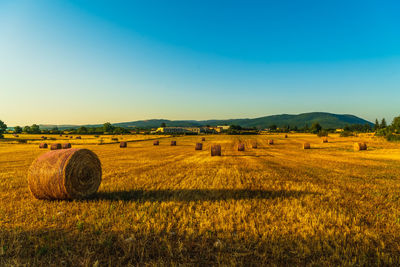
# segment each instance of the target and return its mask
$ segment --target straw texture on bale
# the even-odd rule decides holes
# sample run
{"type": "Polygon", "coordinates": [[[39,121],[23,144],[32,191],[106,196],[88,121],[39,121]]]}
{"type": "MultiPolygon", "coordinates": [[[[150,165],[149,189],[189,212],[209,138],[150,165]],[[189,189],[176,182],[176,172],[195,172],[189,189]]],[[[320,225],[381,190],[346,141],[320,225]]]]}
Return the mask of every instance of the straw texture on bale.
{"type": "Polygon", "coordinates": [[[47,143],[40,143],[39,146],[39,148],[48,148],[48,147],[47,143]]]}
{"type": "Polygon", "coordinates": [[[55,143],[57,144],[52,144],[50,148],[51,150],[55,150],[62,149],[62,145],[59,143],[55,143]]]}
{"type": "Polygon", "coordinates": [[[71,148],[71,144],[69,143],[66,143],[62,144],[62,146],[63,149],[67,149],[71,148]]]}
{"type": "Polygon", "coordinates": [[[203,144],[201,143],[196,143],[195,150],[202,150],[203,144]]]}
{"type": "Polygon", "coordinates": [[[206,141],[205,136],[204,138],[203,136],[202,141],[206,141]]]}
{"type": "Polygon", "coordinates": [[[176,141],[171,141],[171,146],[176,146],[176,141]]]}
{"type": "Polygon", "coordinates": [[[252,148],[256,149],[258,146],[258,144],[257,143],[253,143],[252,146],[252,148]]]}
{"type": "Polygon", "coordinates": [[[211,148],[211,156],[221,156],[221,145],[212,145],[211,148]]]}
{"type": "Polygon", "coordinates": [[[309,143],[303,143],[303,149],[310,149],[311,148],[309,143]]]}
{"type": "Polygon", "coordinates": [[[355,143],[354,146],[354,150],[357,151],[367,150],[367,144],[365,143],[355,143]]]}
{"type": "Polygon", "coordinates": [[[268,139],[268,144],[271,145],[275,144],[274,143],[274,140],[270,139],[269,141],[268,139]]]}
{"type": "Polygon", "coordinates": [[[65,199],[84,198],[96,193],[101,183],[102,173],[101,164],[96,154],[89,150],[85,149],[70,149],[66,150],[50,151],[40,156],[33,162],[28,171],[28,182],[29,188],[33,196],[39,199],[56,199],[61,200],[65,199]]]}
{"type": "Polygon", "coordinates": [[[245,145],[241,143],[239,144],[238,145],[238,151],[245,151],[245,145]]]}
{"type": "Polygon", "coordinates": [[[159,145],[159,142],[160,141],[156,140],[153,142],[153,145],[156,145],[154,146],[159,145]]]}
{"type": "Polygon", "coordinates": [[[127,142],[123,141],[121,142],[120,143],[120,148],[126,148],[127,146],[127,142]]]}

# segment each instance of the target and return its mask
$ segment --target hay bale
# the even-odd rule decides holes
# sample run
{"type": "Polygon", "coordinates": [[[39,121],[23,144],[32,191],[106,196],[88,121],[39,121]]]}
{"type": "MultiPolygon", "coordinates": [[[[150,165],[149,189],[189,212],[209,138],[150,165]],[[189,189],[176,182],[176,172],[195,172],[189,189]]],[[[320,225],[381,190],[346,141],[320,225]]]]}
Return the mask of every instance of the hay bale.
{"type": "Polygon", "coordinates": [[[285,134],[285,138],[288,138],[288,136],[289,135],[285,134]]]}
{"type": "Polygon", "coordinates": [[[170,143],[171,146],[176,146],[176,141],[171,141],[171,145],[170,143]]]}
{"type": "Polygon", "coordinates": [[[310,148],[310,143],[303,143],[303,149],[310,149],[311,147],[310,148]]]}
{"type": "Polygon", "coordinates": [[[211,146],[211,156],[221,156],[221,145],[217,145],[215,144],[211,146]]]}
{"type": "Polygon", "coordinates": [[[355,143],[354,146],[354,151],[358,151],[367,150],[367,144],[364,142],[357,142],[359,143],[355,143]]]}
{"type": "Polygon", "coordinates": [[[48,147],[47,143],[40,143],[39,146],[40,149],[44,149],[48,148],[48,147]]]}
{"type": "Polygon", "coordinates": [[[74,136],[70,136],[71,140],[73,137],[74,136]]]}
{"type": "Polygon", "coordinates": [[[257,149],[258,147],[257,141],[256,143],[255,141],[252,145],[253,150],[254,149],[257,149]]]}
{"type": "Polygon", "coordinates": [[[157,140],[153,141],[153,145],[156,146],[160,145],[159,144],[159,142],[160,141],[157,140]]]}
{"type": "Polygon", "coordinates": [[[120,144],[120,148],[126,148],[127,146],[127,142],[123,141],[121,141],[120,144]]]}
{"type": "Polygon", "coordinates": [[[40,137],[44,140],[48,139],[46,138],[48,137],[42,136],[40,137]]]}
{"type": "Polygon", "coordinates": [[[71,143],[66,143],[62,144],[62,149],[70,149],[71,147],[71,143]]]}
{"type": "Polygon", "coordinates": [[[76,139],[81,139],[81,136],[77,136],[76,139]]]}
{"type": "Polygon", "coordinates": [[[96,154],[89,150],[85,149],[67,149],[69,150],[50,151],[40,156],[33,162],[28,171],[28,182],[29,188],[33,196],[39,199],[66,199],[83,198],[91,195],[97,192],[101,182],[102,173],[101,164],[96,154]]]}
{"type": "Polygon", "coordinates": [[[329,138],[325,137],[322,139],[322,143],[328,143],[328,139],[329,138]]]}
{"type": "Polygon", "coordinates": [[[238,146],[238,151],[245,151],[245,145],[243,143],[239,143],[238,146]]]}
{"type": "Polygon", "coordinates": [[[51,150],[55,150],[62,149],[62,145],[59,143],[54,143],[56,144],[52,144],[50,148],[51,150]]]}
{"type": "Polygon", "coordinates": [[[203,136],[201,141],[206,141],[205,136],[204,138],[203,136]]]}
{"type": "Polygon", "coordinates": [[[195,150],[202,150],[203,144],[201,143],[196,143],[195,150]]]}
{"type": "Polygon", "coordinates": [[[271,145],[275,144],[274,143],[274,140],[270,139],[269,141],[268,139],[268,144],[271,145]]]}

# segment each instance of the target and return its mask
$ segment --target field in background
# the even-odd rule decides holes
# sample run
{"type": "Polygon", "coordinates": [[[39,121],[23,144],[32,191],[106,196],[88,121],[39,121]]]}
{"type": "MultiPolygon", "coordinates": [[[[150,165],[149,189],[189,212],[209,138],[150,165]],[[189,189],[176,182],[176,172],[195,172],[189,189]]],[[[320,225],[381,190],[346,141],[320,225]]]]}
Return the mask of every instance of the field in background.
{"type": "MultiPolygon", "coordinates": [[[[342,138],[336,135],[329,137],[329,143],[322,144],[320,138],[306,134],[290,134],[286,140],[282,135],[240,136],[215,135],[206,137],[202,151],[194,151],[194,145],[201,140],[201,136],[194,136],[160,139],[160,146],[153,146],[152,136],[131,135],[114,137],[128,142],[128,148],[122,149],[113,140],[104,138],[103,142],[112,144],[98,145],[101,137],[85,136],[80,140],[48,135],[71,143],[72,147],[92,149],[99,157],[103,167],[103,179],[99,192],[93,199],[76,201],[38,201],[29,194],[26,178],[27,170],[34,159],[46,150],[38,149],[40,135],[17,137],[30,139],[26,145],[10,139],[0,142],[0,265],[96,266],[182,264],[264,265],[323,264],[359,265],[398,264],[400,259],[400,145],[370,136],[342,138]],[[214,142],[222,145],[222,157],[210,157],[210,146],[214,142]],[[353,144],[356,140],[368,143],[368,151],[353,152],[353,144]],[[246,152],[237,152],[238,142],[246,143],[246,152]],[[311,150],[301,150],[304,141],[311,142],[311,150]],[[170,147],[170,140],[177,140],[177,147],[170,147]],[[254,140],[259,144],[257,149],[250,148],[254,140]],[[275,145],[268,145],[267,139],[274,139],[275,145]]],[[[57,140],[45,140],[49,144],[57,140]]]]}

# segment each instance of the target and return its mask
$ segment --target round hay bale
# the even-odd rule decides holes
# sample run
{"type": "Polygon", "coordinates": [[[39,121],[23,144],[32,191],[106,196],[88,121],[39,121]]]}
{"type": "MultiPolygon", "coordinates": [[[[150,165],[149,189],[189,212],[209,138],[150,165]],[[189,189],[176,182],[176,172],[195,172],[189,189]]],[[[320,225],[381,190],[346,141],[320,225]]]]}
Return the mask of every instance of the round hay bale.
{"type": "Polygon", "coordinates": [[[40,149],[44,149],[49,147],[48,146],[47,143],[40,143],[39,146],[40,149]]]}
{"type": "Polygon", "coordinates": [[[201,141],[206,141],[205,136],[204,138],[203,136],[201,141]]]}
{"type": "Polygon", "coordinates": [[[215,144],[211,146],[211,156],[221,156],[221,145],[220,145],[215,144]]]}
{"type": "Polygon", "coordinates": [[[156,146],[160,145],[159,144],[159,142],[160,141],[157,140],[153,141],[153,145],[156,146]]]}
{"type": "Polygon", "coordinates": [[[268,144],[271,145],[275,144],[274,143],[274,140],[270,139],[269,141],[268,139],[268,144]]]}
{"type": "Polygon", "coordinates": [[[196,143],[195,150],[202,150],[203,144],[201,143],[196,143]]]}
{"type": "Polygon", "coordinates": [[[238,144],[238,151],[245,151],[245,145],[243,143],[239,143],[241,144],[238,144]]]}
{"type": "Polygon", "coordinates": [[[322,139],[322,143],[328,143],[328,139],[329,138],[325,137],[322,139]]]}
{"type": "Polygon", "coordinates": [[[40,137],[44,140],[48,139],[46,138],[48,137],[42,136],[40,137]]]}
{"type": "Polygon", "coordinates": [[[176,141],[171,141],[171,146],[176,146],[176,141]]]}
{"type": "Polygon", "coordinates": [[[73,137],[74,136],[70,136],[71,140],[73,137]]]}
{"type": "Polygon", "coordinates": [[[59,143],[54,143],[56,144],[52,144],[50,148],[51,150],[55,150],[62,149],[62,145],[59,143]]]}
{"type": "Polygon", "coordinates": [[[257,141],[256,143],[255,141],[252,145],[253,150],[254,149],[257,149],[258,147],[257,141]]]}
{"type": "Polygon", "coordinates": [[[71,147],[71,143],[66,143],[62,144],[62,149],[70,149],[71,147]]]}
{"type": "Polygon", "coordinates": [[[354,151],[358,151],[367,150],[367,144],[364,142],[357,142],[359,143],[355,143],[354,146],[354,151]]]}
{"type": "Polygon", "coordinates": [[[285,138],[288,138],[288,136],[289,135],[285,134],[285,138]]]}
{"type": "Polygon", "coordinates": [[[127,146],[127,142],[123,141],[121,142],[120,143],[120,148],[126,148],[127,146]]]}
{"type": "Polygon", "coordinates": [[[28,182],[29,188],[33,196],[39,199],[57,199],[61,200],[65,199],[84,198],[96,193],[101,183],[102,173],[101,164],[96,154],[89,150],[85,149],[67,149],[69,150],[50,151],[40,156],[33,162],[28,171],[28,182]]]}
{"type": "Polygon", "coordinates": [[[76,139],[81,139],[81,136],[77,136],[76,139]]]}
{"type": "Polygon", "coordinates": [[[310,149],[311,147],[310,148],[310,143],[303,143],[303,149],[310,149]]]}

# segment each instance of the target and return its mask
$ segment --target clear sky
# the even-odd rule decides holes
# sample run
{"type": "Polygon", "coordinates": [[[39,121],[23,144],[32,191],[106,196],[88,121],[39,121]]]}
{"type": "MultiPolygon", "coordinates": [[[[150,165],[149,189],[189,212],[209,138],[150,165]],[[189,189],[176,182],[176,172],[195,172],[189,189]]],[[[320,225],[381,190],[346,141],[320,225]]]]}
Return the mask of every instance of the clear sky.
{"type": "Polygon", "coordinates": [[[323,1],[319,0],[311,1],[205,1],[106,1],[0,0],[0,118],[10,126],[38,123],[61,124],[78,124],[128,121],[154,118],[177,119],[218,119],[255,117],[286,113],[294,114],[315,111],[323,111],[342,114],[353,114],[372,121],[384,117],[390,122],[394,116],[400,115],[400,1],[323,1]]]}

